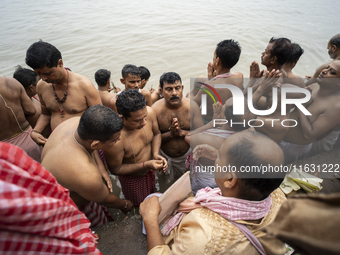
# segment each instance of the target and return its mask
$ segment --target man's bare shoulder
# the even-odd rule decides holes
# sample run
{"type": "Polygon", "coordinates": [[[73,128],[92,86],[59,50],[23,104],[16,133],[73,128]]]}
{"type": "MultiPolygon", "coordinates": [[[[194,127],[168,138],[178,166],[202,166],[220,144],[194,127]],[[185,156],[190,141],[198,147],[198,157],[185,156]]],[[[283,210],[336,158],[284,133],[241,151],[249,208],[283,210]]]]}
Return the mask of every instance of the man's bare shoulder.
{"type": "Polygon", "coordinates": [[[91,89],[95,88],[94,84],[86,77],[80,74],[75,73],[71,72],[73,73],[70,72],[70,75],[72,75],[72,79],[81,86],[85,88],[91,88],[91,89]]]}
{"type": "Polygon", "coordinates": [[[143,96],[144,94],[144,97],[149,96],[151,96],[151,94],[149,90],[145,89],[141,89],[140,91],[143,96]]]}
{"type": "Polygon", "coordinates": [[[157,114],[161,112],[161,111],[165,106],[165,99],[163,98],[164,99],[157,100],[151,107],[156,113],[157,114]]]}

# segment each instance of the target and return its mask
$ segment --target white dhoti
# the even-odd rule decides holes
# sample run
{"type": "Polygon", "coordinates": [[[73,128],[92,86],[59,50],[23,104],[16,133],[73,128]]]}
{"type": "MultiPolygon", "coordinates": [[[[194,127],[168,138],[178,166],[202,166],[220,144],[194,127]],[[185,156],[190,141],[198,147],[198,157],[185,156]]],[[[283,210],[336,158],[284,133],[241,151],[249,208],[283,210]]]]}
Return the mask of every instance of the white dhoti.
{"type": "Polygon", "coordinates": [[[283,151],[284,152],[285,160],[285,164],[289,164],[293,162],[297,161],[304,158],[309,152],[312,147],[312,143],[304,145],[302,145],[281,141],[279,145],[283,151]]]}
{"type": "Polygon", "coordinates": [[[168,165],[168,167],[165,173],[166,182],[168,183],[172,182],[182,176],[185,172],[189,170],[185,165],[186,158],[187,158],[189,154],[192,150],[190,147],[187,152],[183,155],[179,157],[173,158],[167,155],[161,150],[160,151],[160,155],[167,159],[168,165]]]}

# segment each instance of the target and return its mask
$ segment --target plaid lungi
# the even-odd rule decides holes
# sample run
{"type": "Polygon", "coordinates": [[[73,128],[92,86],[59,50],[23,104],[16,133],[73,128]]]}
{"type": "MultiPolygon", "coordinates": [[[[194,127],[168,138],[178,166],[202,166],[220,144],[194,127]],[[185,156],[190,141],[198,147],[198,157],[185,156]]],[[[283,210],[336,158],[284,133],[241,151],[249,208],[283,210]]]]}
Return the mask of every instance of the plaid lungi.
{"type": "Polygon", "coordinates": [[[140,203],[150,194],[155,192],[155,175],[153,170],[149,170],[146,174],[142,176],[138,176],[122,175],[118,176],[119,180],[120,181],[123,193],[126,199],[130,200],[133,203],[134,207],[139,207],[140,203]]]}
{"type": "Polygon", "coordinates": [[[51,174],[25,153],[22,149],[10,144],[0,142],[0,248],[1,254],[102,254],[96,247],[96,242],[95,237],[89,227],[90,223],[83,213],[80,212],[72,200],[69,196],[69,191],[58,184],[56,180],[51,174]]]}
{"type": "Polygon", "coordinates": [[[114,221],[114,220],[109,212],[106,207],[98,204],[92,201],[89,201],[89,202],[79,207],[79,210],[84,213],[91,223],[91,228],[104,224],[105,224],[109,221],[114,221]]]}

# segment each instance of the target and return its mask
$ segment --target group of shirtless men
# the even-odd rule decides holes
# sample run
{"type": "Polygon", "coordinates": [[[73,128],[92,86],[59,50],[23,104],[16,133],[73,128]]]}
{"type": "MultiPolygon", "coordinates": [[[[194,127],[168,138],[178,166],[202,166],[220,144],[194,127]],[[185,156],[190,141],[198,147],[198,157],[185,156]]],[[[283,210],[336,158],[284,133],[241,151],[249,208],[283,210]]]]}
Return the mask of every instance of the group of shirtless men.
{"type": "MultiPolygon", "coordinates": [[[[191,150],[195,148],[193,159],[200,159],[200,164],[212,164],[205,155],[209,152],[209,146],[219,149],[227,137],[248,127],[230,126],[231,121],[258,119],[281,120],[288,119],[297,121],[296,127],[281,126],[280,121],[261,121],[265,124],[255,127],[256,131],[266,135],[278,144],[285,153],[286,163],[291,163],[309,154],[312,148],[319,151],[331,149],[339,134],[340,113],[340,33],[331,38],[327,46],[329,54],[333,61],[320,67],[306,83],[301,77],[294,75],[292,71],[303,52],[300,46],[285,38],[272,38],[262,55],[260,63],[268,69],[261,71],[257,62],[253,62],[250,67],[249,83],[243,88],[243,73],[231,72],[231,68],[238,62],[241,52],[239,44],[233,40],[224,40],[219,43],[214,51],[213,62],[208,64],[208,76],[196,78],[192,91],[184,98],[181,76],[174,72],[163,73],[161,77],[158,91],[143,89],[150,75],[147,69],[126,64],[122,70],[121,83],[125,85],[124,90],[111,94],[110,71],[103,69],[98,70],[94,76],[98,85],[98,91],[89,79],[64,67],[60,51],[50,43],[40,41],[33,44],[27,49],[26,62],[34,71],[19,66],[12,77],[0,77],[0,108],[2,113],[0,117],[0,140],[17,145],[55,176],[58,182],[70,191],[70,196],[78,207],[90,218],[95,203],[127,212],[136,207],[150,194],[155,192],[155,170],[159,179],[166,184],[160,188],[162,192],[189,169],[184,162],[189,159],[191,150]],[[233,115],[233,96],[229,89],[215,88],[223,105],[214,103],[212,98],[207,97],[207,113],[203,118],[201,112],[202,96],[207,88],[213,88],[218,84],[229,84],[237,87],[247,94],[248,88],[252,88],[254,109],[269,109],[272,104],[272,87],[276,87],[279,93],[284,86],[306,88],[311,92],[311,99],[304,105],[311,115],[307,116],[297,107],[287,106],[286,115],[281,115],[280,101],[274,112],[267,116],[255,116],[247,107],[243,116],[233,115]],[[118,176],[125,199],[121,199],[112,194],[112,185],[108,171],[118,176]],[[225,119],[229,122],[218,128],[213,127],[213,119],[225,119]],[[144,72],[148,73],[144,78],[144,72]]],[[[196,175],[192,180],[194,192],[206,185],[216,187],[213,177],[206,182],[202,182],[207,176],[196,175]]],[[[294,97],[301,97],[300,93],[290,95],[294,97]]]]}

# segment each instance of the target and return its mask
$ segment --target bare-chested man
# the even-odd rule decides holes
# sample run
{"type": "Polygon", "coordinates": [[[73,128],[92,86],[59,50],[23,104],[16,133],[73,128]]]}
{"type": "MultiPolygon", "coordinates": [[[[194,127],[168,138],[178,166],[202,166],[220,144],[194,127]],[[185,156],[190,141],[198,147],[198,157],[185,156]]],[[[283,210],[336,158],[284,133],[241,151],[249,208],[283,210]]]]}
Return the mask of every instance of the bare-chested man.
{"type": "MultiPolygon", "coordinates": [[[[328,41],[327,46],[328,53],[331,59],[334,60],[340,60],[340,33],[335,35],[328,41]]],[[[317,69],[312,77],[308,76],[305,77],[310,80],[306,81],[306,85],[309,85],[314,83],[317,82],[316,80],[320,74],[330,63],[327,63],[322,65],[317,69]]]]}
{"type": "Polygon", "coordinates": [[[13,77],[21,83],[25,89],[26,93],[30,98],[35,107],[37,113],[33,116],[27,116],[27,118],[26,118],[30,124],[32,128],[34,128],[38,119],[41,114],[41,107],[39,99],[36,92],[36,87],[37,83],[40,79],[40,77],[33,71],[29,69],[23,68],[21,66],[17,66],[17,67],[13,75],[13,77]]]}
{"type": "Polygon", "coordinates": [[[110,107],[110,100],[116,95],[114,94],[109,92],[113,89],[110,88],[110,83],[111,73],[109,70],[105,69],[99,69],[95,74],[95,80],[98,86],[98,90],[100,94],[101,100],[104,106],[110,107]]]}
{"type": "Polygon", "coordinates": [[[328,65],[321,73],[317,79],[317,83],[310,86],[312,92],[311,103],[305,108],[313,115],[309,116],[304,115],[300,110],[296,109],[291,113],[290,118],[295,119],[299,124],[295,127],[291,127],[280,146],[282,147],[285,152],[286,162],[290,163],[304,157],[309,151],[312,145],[312,143],[316,138],[330,130],[337,125],[340,121],[340,60],[335,60],[328,65]]]}
{"type": "MultiPolygon", "coordinates": [[[[234,85],[241,89],[243,85],[243,74],[238,72],[231,73],[231,68],[238,62],[241,52],[241,48],[237,42],[231,39],[229,40],[225,40],[218,43],[216,48],[214,52],[213,62],[208,64],[208,77],[209,81],[201,77],[195,80],[195,84],[190,97],[201,107],[201,99],[202,95],[207,93],[199,88],[210,90],[207,86],[202,86],[203,82],[209,86],[213,87],[217,84],[227,84],[234,85]]],[[[212,106],[214,102],[210,96],[207,99],[207,115],[204,116],[205,123],[209,122],[212,118],[213,114],[213,110],[212,106]]],[[[232,96],[230,90],[226,89],[215,89],[220,97],[223,104],[228,99],[232,96]]]]}
{"type": "Polygon", "coordinates": [[[104,150],[112,148],[116,142],[120,139],[120,132],[123,126],[123,122],[117,113],[107,107],[100,105],[95,105],[86,110],[81,117],[72,118],[60,124],[53,132],[44,147],[41,164],[53,175],[62,186],[70,190],[70,196],[81,211],[88,217],[91,222],[91,227],[106,223],[105,210],[101,205],[108,207],[121,209],[124,212],[131,210],[133,205],[130,201],[120,199],[116,196],[110,193],[108,189],[103,182],[101,174],[96,164],[92,155],[93,151],[101,149],[104,150]]]}
{"type": "Polygon", "coordinates": [[[112,174],[118,175],[125,198],[130,200],[137,207],[147,196],[155,191],[155,175],[153,170],[165,171],[167,167],[167,163],[164,157],[160,156],[159,152],[161,144],[161,134],[158,127],[157,118],[154,111],[150,107],[146,106],[146,101],[143,95],[135,89],[128,89],[118,94],[116,102],[118,112],[122,117],[124,124],[121,139],[112,149],[104,150],[108,167],[112,174]]]}
{"type": "MultiPolygon", "coordinates": [[[[152,108],[155,112],[157,117],[159,128],[162,134],[161,155],[167,159],[169,165],[166,174],[165,172],[166,181],[169,186],[183,174],[188,170],[185,166],[185,161],[191,150],[189,145],[185,142],[184,138],[190,131],[203,125],[203,120],[198,105],[193,101],[187,98],[183,98],[183,87],[181,78],[176,72],[169,72],[163,74],[160,78],[160,86],[163,99],[159,100],[153,104],[152,108]]],[[[159,176],[160,180],[163,177],[159,176]]]]}
{"type": "Polygon", "coordinates": [[[23,87],[16,79],[9,77],[0,77],[0,141],[10,143],[21,148],[31,157],[36,161],[40,162],[41,149],[30,137],[32,129],[29,123],[24,116],[34,116],[36,112],[34,105],[26,93],[23,87]]]}
{"type": "MultiPolygon", "coordinates": [[[[278,70],[282,72],[282,77],[278,82],[282,84],[285,83],[281,80],[284,78],[288,78],[286,72],[282,70],[283,66],[286,62],[291,54],[292,50],[291,41],[286,38],[276,38],[272,37],[269,42],[261,57],[261,64],[265,66],[270,73],[273,70],[278,70]]],[[[248,84],[245,88],[245,92],[248,87],[252,87],[259,82],[258,78],[263,78],[264,70],[260,71],[259,64],[254,60],[250,66],[250,76],[249,74],[250,79],[248,84]]]]}
{"type": "Polygon", "coordinates": [[[286,73],[287,74],[287,78],[285,79],[285,83],[287,83],[295,85],[303,88],[305,87],[305,83],[303,79],[300,76],[293,74],[292,70],[296,65],[304,51],[298,44],[294,43],[292,43],[292,50],[291,54],[286,62],[283,67],[283,69],[286,73]]]}
{"type": "MultiPolygon", "coordinates": [[[[138,91],[145,97],[147,107],[152,105],[151,95],[148,89],[140,89],[141,83],[141,72],[138,68],[137,66],[129,64],[128,64],[123,67],[122,72],[122,78],[120,79],[121,83],[125,85],[125,90],[132,89],[134,89],[138,91]]],[[[116,111],[117,113],[116,101],[116,97],[113,97],[110,102],[110,108],[116,111]]],[[[121,93],[122,92],[118,92],[117,95],[121,93]]]]}
{"type": "Polygon", "coordinates": [[[100,94],[89,79],[81,75],[69,71],[63,67],[63,60],[60,52],[56,47],[46,42],[40,41],[31,45],[28,49],[26,55],[26,64],[32,68],[41,78],[37,85],[37,91],[41,104],[42,112],[31,135],[32,139],[39,145],[45,144],[47,139],[40,133],[50,124],[52,131],[62,122],[70,118],[77,116],[81,116],[84,111],[93,105],[101,104],[100,94]]]}

